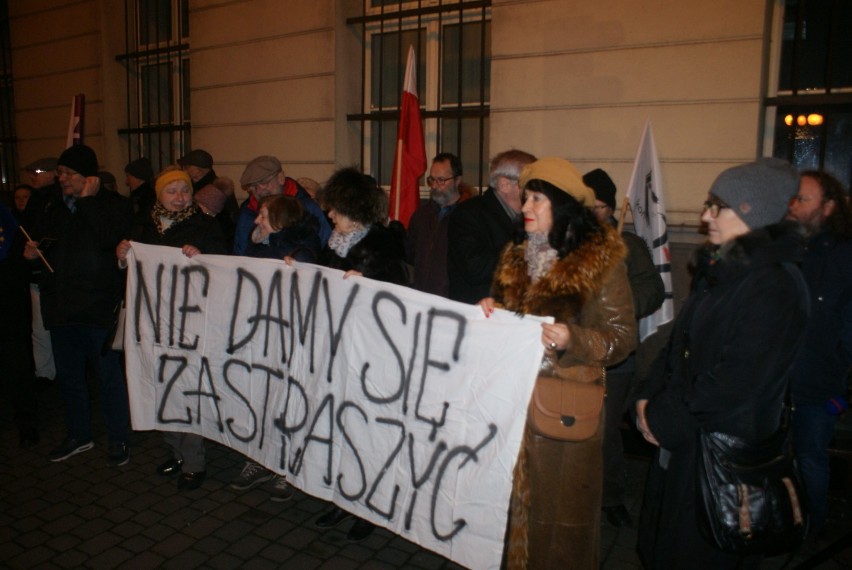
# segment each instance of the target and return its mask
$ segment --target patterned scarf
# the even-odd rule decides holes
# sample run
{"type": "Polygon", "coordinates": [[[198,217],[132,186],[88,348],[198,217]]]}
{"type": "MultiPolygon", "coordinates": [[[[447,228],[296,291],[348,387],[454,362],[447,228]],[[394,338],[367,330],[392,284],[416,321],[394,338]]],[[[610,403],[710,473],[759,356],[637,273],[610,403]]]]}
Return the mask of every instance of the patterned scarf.
{"type": "Polygon", "coordinates": [[[546,274],[550,269],[557,258],[557,251],[550,246],[547,234],[543,233],[529,233],[525,253],[525,258],[527,266],[527,273],[533,283],[546,274]]]}
{"type": "Polygon", "coordinates": [[[341,233],[334,229],[328,241],[328,247],[341,258],[345,258],[348,254],[351,248],[363,239],[370,229],[363,226],[345,234],[341,233]]]}
{"type": "Polygon", "coordinates": [[[199,211],[196,205],[193,203],[186,208],[178,212],[174,212],[167,210],[158,200],[151,211],[151,215],[160,236],[163,236],[170,227],[179,223],[189,218],[199,211]]]}

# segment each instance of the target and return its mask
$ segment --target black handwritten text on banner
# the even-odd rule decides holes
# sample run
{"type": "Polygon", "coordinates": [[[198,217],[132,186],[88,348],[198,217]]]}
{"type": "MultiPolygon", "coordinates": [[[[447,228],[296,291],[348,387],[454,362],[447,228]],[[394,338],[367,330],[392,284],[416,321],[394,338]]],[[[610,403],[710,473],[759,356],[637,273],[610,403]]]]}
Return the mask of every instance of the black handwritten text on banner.
{"type": "Polygon", "coordinates": [[[374,522],[466,566],[474,568],[499,568],[514,464],[519,449],[528,402],[541,356],[540,320],[498,311],[487,320],[478,306],[463,305],[401,287],[356,277],[343,280],[341,272],[303,263],[290,267],[279,261],[203,255],[188,260],[179,249],[134,243],[129,258],[125,339],[126,364],[134,429],[194,432],[230,447],[287,477],[294,486],[374,522]]]}

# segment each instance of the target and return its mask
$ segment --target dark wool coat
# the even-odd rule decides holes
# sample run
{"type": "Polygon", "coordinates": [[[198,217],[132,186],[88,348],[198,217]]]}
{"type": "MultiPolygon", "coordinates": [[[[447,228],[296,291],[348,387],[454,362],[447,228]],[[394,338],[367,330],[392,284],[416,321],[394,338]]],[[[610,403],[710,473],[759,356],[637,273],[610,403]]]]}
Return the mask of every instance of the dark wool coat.
{"type": "MultiPolygon", "coordinates": [[[[624,262],[626,247],[613,228],[605,227],[603,233],[594,236],[564,258],[556,261],[548,273],[532,284],[525,259],[526,244],[508,246],[502,255],[493,286],[495,300],[506,308],[520,313],[555,317],[555,322],[567,324],[570,332],[569,346],[558,357],[555,368],[558,376],[586,381],[603,376],[603,367],[624,359],[636,346],[636,323],[624,262]]],[[[601,457],[601,430],[590,440],[579,442],[557,441],[533,434],[527,427],[514,478],[507,559],[509,568],[598,568],[602,472],[601,457]]]]}
{"type": "Polygon", "coordinates": [[[302,220],[291,226],[269,235],[269,244],[255,243],[250,240],[245,254],[251,257],[281,259],[289,257],[301,262],[316,263],[321,249],[318,224],[312,216],[306,214],[302,220]]]}
{"type": "Polygon", "coordinates": [[[510,217],[497,196],[493,188],[489,188],[482,196],[475,197],[460,204],[449,218],[448,227],[447,273],[449,282],[449,298],[463,303],[475,303],[490,295],[494,273],[502,251],[505,246],[512,238],[516,229],[515,221],[510,217]]]}
{"type": "Polygon", "coordinates": [[[402,236],[382,225],[374,224],[363,238],[350,249],[346,257],[342,258],[328,248],[323,251],[318,264],[343,271],[354,270],[359,271],[366,277],[380,281],[403,285],[407,283],[407,277],[404,265],[404,249],[402,236]]]}
{"type": "Polygon", "coordinates": [[[421,291],[447,297],[449,292],[447,269],[448,235],[449,220],[458,206],[450,206],[443,217],[439,218],[441,208],[434,200],[423,200],[410,219],[405,244],[406,259],[414,266],[414,276],[413,287],[421,291]]]}
{"type": "Polygon", "coordinates": [[[190,217],[169,227],[162,236],[157,231],[156,226],[149,211],[147,216],[139,216],[131,236],[132,240],[147,244],[175,247],[190,245],[197,247],[202,254],[228,254],[226,242],[222,234],[220,225],[215,219],[199,211],[190,217]]]}
{"type": "Polygon", "coordinates": [[[803,337],[807,317],[806,298],[789,271],[802,255],[802,237],[793,224],[784,223],[750,232],[721,249],[721,257],[700,270],[695,289],[680,312],[668,346],[652,368],[644,385],[637,390],[637,399],[649,399],[645,413],[651,431],[664,449],[671,453],[667,470],[660,467],[659,450],[651,465],[640,524],[639,541],[641,559],[647,568],[733,568],[741,559],[721,551],[701,536],[698,525],[699,502],[697,482],[698,457],[697,450],[699,428],[724,432],[751,441],[762,441],[778,429],[792,361],[803,337]]]}
{"type": "MultiPolygon", "coordinates": [[[[101,190],[96,195],[76,199],[74,213],[68,208],[61,194],[52,194],[36,223],[36,229],[30,234],[36,241],[48,237],[55,239],[52,245],[44,247],[44,255],[55,272],[42,271],[40,285],[43,320],[46,328],[62,325],[93,325],[109,328],[114,324],[114,309],[123,292],[124,276],[117,266],[115,248],[120,241],[128,236],[130,230],[132,205],[129,199],[115,192],[101,190]]],[[[42,266],[41,260],[35,260],[34,264],[42,266]]]]}

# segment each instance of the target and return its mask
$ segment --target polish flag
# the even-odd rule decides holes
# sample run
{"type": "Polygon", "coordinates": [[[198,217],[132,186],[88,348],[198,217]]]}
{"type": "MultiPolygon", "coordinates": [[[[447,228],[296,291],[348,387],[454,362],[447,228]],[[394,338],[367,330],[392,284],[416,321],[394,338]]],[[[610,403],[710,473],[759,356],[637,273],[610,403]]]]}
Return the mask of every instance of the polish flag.
{"type": "Polygon", "coordinates": [[[71,113],[68,128],[66,142],[66,148],[76,145],[84,144],[83,136],[84,134],[85,94],[77,94],[72,99],[71,113]]]}
{"type": "Polygon", "coordinates": [[[389,208],[389,216],[391,220],[398,220],[407,228],[410,217],[419,205],[419,181],[426,169],[426,156],[417,90],[415,49],[410,45],[409,50],[402,96],[396,148],[392,177],[389,208]]]}

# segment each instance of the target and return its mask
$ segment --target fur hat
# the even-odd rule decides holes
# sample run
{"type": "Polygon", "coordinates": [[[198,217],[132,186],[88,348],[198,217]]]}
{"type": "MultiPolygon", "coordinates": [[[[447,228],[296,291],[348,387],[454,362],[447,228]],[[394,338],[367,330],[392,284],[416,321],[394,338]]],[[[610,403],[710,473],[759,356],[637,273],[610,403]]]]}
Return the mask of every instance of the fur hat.
{"type": "Polygon", "coordinates": [[[54,157],[45,157],[36,160],[24,167],[24,170],[35,173],[51,171],[56,171],[58,159],[54,157]]]}
{"type": "Polygon", "coordinates": [[[219,214],[224,208],[225,203],[227,196],[216,186],[212,184],[208,184],[196,192],[194,196],[195,202],[205,208],[215,216],[219,214]]]}
{"type": "Polygon", "coordinates": [[[98,170],[98,159],[93,149],[85,145],[73,145],[65,150],[60,156],[58,160],[57,166],[64,166],[76,172],[85,177],[90,177],[97,176],[98,170]]]}
{"type": "Polygon", "coordinates": [[[602,169],[598,168],[589,172],[583,176],[583,181],[585,185],[591,188],[594,192],[596,200],[603,202],[610,208],[615,210],[616,206],[616,186],[608,174],[602,169]]]}
{"type": "Polygon", "coordinates": [[[175,169],[176,170],[168,170],[160,174],[156,181],[155,189],[158,199],[163,189],[172,182],[179,181],[184,181],[192,190],[192,181],[188,174],[184,171],[175,169]]]}
{"type": "Polygon", "coordinates": [[[192,150],[182,157],[178,159],[178,163],[183,167],[190,165],[206,169],[211,169],[213,166],[213,157],[206,150],[199,149],[192,150]]]}
{"type": "Polygon", "coordinates": [[[713,183],[709,192],[727,204],[742,221],[752,230],[780,222],[786,214],[789,202],[798,193],[799,175],[790,163],[776,158],[763,158],[754,162],[734,167],[722,172],[713,183]]]}
{"type": "Polygon", "coordinates": [[[243,187],[260,182],[283,170],[279,160],[275,156],[264,156],[258,156],[248,163],[240,179],[240,183],[243,187]]]}
{"type": "Polygon", "coordinates": [[[595,193],[585,185],[579,171],[567,160],[557,157],[545,157],[525,166],[521,173],[519,184],[522,189],[526,187],[527,183],[531,180],[536,179],[542,180],[551,184],[570,195],[587,208],[593,206],[595,201],[595,193]]]}
{"type": "Polygon", "coordinates": [[[147,182],[151,182],[154,178],[152,166],[148,158],[142,157],[132,161],[126,165],[124,169],[125,173],[147,182]]]}

